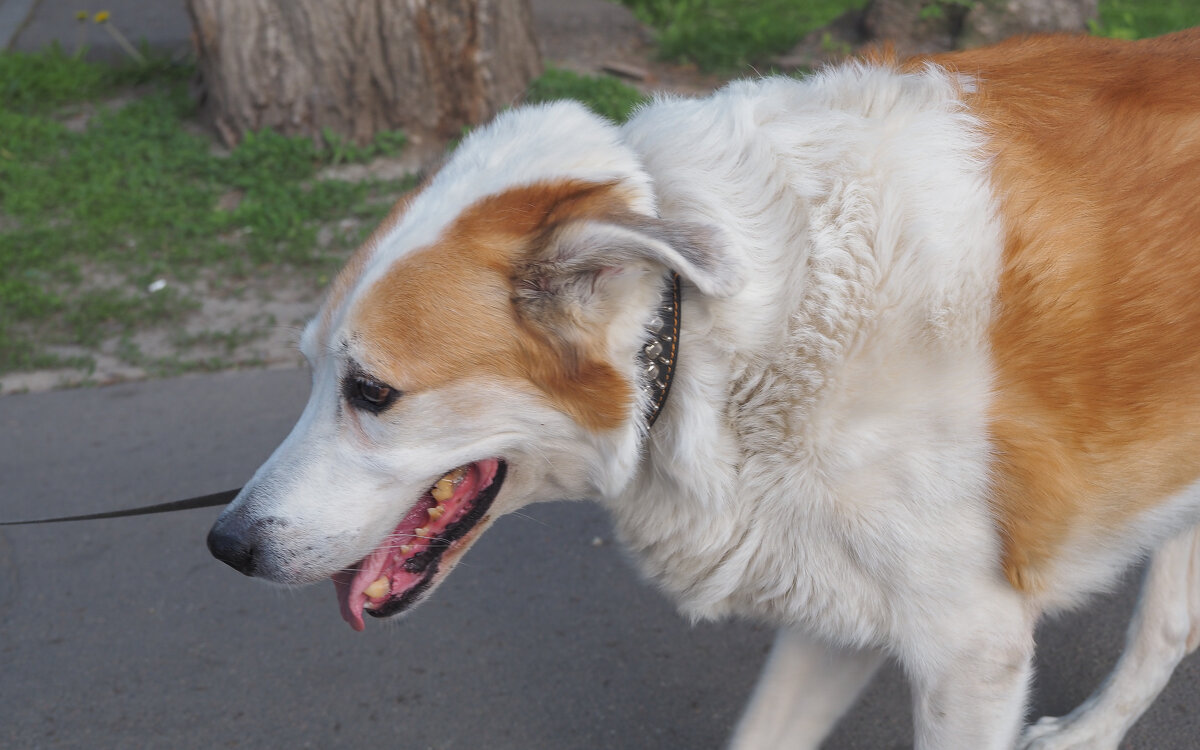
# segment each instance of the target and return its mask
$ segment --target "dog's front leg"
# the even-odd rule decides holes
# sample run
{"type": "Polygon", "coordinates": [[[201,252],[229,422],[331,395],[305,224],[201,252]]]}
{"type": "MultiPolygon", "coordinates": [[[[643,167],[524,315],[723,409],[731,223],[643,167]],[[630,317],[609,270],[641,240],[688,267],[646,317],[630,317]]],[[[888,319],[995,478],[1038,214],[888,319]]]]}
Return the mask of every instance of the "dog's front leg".
{"type": "Polygon", "coordinates": [[[817,747],[845,711],[849,708],[876,670],[883,656],[875,649],[849,649],[828,645],[788,629],[781,629],[751,700],[738,725],[731,743],[731,750],[800,750],[817,747]]]}
{"type": "Polygon", "coordinates": [[[1013,750],[1021,727],[1032,669],[1034,616],[1011,590],[997,599],[981,601],[956,613],[945,613],[902,658],[913,687],[916,750],[1013,750]]]}

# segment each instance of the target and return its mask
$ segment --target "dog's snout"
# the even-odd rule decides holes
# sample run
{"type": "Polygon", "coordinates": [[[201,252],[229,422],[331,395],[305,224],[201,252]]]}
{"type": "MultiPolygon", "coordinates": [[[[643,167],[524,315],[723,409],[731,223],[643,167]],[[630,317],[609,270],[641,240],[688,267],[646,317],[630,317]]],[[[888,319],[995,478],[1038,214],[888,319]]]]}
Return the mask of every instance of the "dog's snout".
{"type": "Polygon", "coordinates": [[[207,545],[211,553],[218,559],[247,576],[256,575],[261,560],[266,531],[277,524],[279,520],[272,518],[247,519],[243,514],[236,513],[218,519],[207,536],[207,545]]]}

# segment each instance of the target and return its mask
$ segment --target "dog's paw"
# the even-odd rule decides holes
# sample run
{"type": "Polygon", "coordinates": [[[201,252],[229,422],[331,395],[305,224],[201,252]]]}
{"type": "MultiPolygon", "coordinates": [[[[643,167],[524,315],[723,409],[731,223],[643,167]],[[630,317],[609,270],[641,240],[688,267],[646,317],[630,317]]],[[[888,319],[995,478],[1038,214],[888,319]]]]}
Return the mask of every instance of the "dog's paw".
{"type": "Polygon", "coordinates": [[[1089,721],[1093,717],[1086,714],[1077,717],[1073,714],[1065,717],[1045,717],[1025,729],[1018,746],[1020,750],[1117,750],[1121,738],[1123,734],[1118,727],[1102,726],[1103,722],[1089,721]]]}

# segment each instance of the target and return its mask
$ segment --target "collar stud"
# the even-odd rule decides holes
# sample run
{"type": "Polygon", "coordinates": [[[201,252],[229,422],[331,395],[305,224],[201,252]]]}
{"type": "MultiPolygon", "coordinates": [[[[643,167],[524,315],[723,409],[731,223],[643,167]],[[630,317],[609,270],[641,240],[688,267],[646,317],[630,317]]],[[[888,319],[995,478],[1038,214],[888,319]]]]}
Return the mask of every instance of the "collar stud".
{"type": "Polygon", "coordinates": [[[678,273],[672,272],[662,296],[659,307],[647,325],[648,339],[639,351],[638,356],[641,374],[641,387],[648,397],[649,405],[646,418],[648,428],[653,425],[661,412],[672,382],[677,358],[680,317],[680,296],[681,282],[678,273]]]}

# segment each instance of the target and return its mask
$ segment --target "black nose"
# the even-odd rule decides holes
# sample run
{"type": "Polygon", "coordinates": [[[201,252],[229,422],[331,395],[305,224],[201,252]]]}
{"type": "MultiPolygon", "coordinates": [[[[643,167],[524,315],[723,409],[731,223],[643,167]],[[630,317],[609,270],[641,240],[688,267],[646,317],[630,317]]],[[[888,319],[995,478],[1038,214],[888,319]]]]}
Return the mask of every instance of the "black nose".
{"type": "Polygon", "coordinates": [[[243,514],[235,513],[228,516],[219,517],[207,536],[207,545],[211,553],[217,558],[247,576],[254,576],[257,570],[263,538],[262,529],[273,524],[273,519],[248,520],[243,514]]]}

